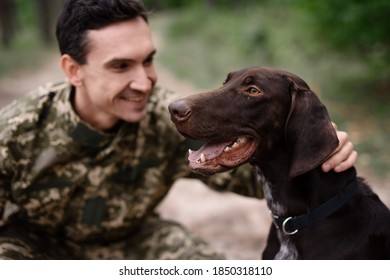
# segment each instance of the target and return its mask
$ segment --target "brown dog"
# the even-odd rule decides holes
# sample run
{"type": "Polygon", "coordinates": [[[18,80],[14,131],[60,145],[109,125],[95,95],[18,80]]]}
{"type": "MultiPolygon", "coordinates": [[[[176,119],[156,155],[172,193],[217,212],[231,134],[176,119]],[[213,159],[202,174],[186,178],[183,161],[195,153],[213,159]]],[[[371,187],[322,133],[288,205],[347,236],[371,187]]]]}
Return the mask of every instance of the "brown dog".
{"type": "Polygon", "coordinates": [[[341,173],[330,172],[323,173],[320,166],[338,146],[338,140],[325,107],[302,79],[285,71],[267,68],[246,68],[229,74],[223,86],[215,90],[190,96],[176,101],[169,105],[172,120],[180,133],[187,137],[207,143],[197,151],[189,152],[189,168],[195,172],[208,175],[229,170],[247,162],[253,166],[259,178],[263,183],[263,191],[274,220],[263,255],[263,259],[390,259],[390,211],[361,179],[356,177],[355,167],[341,173]]]}

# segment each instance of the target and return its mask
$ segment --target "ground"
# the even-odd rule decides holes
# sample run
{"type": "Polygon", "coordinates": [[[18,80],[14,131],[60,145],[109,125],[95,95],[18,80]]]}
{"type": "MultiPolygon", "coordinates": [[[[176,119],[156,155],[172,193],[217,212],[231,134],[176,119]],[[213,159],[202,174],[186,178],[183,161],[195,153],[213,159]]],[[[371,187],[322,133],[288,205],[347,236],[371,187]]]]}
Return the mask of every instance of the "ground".
{"type": "MultiPolygon", "coordinates": [[[[181,179],[175,184],[166,198],[157,209],[163,217],[177,221],[183,224],[193,232],[209,242],[217,249],[225,253],[228,259],[260,259],[262,250],[264,247],[271,219],[264,200],[246,198],[230,193],[218,193],[210,189],[197,180],[181,179]]],[[[39,69],[14,72],[0,80],[0,107],[19,97],[23,94],[43,83],[51,80],[64,79],[58,64],[58,57],[51,53],[46,61],[39,69]]],[[[159,78],[160,84],[178,92],[185,94],[197,92],[196,87],[185,82],[177,80],[170,72],[163,68],[158,67],[159,78]]],[[[371,170],[363,170],[362,175],[367,178],[371,185],[377,192],[388,206],[390,205],[390,187],[388,181],[377,178],[371,170]]]]}

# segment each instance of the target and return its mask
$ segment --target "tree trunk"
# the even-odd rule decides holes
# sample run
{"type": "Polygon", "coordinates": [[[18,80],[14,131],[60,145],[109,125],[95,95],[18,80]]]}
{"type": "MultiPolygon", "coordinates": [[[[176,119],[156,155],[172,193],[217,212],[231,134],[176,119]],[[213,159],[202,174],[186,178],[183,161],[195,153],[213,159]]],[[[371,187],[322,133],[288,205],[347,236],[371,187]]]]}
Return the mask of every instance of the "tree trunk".
{"type": "Polygon", "coordinates": [[[15,32],[15,23],[16,13],[14,4],[13,0],[0,0],[0,23],[1,35],[1,39],[3,46],[8,47],[9,47],[10,44],[15,32]]]}

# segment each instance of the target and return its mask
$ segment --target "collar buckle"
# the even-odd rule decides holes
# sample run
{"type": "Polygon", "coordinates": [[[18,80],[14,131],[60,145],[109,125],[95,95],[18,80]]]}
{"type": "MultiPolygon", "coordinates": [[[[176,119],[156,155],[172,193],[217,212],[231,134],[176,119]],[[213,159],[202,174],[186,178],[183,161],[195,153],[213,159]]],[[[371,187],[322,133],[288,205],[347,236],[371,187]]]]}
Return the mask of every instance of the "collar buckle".
{"type": "Polygon", "coordinates": [[[283,234],[284,233],[287,235],[293,235],[297,233],[300,230],[296,229],[290,232],[286,230],[286,224],[294,217],[289,216],[291,217],[286,218],[283,222],[282,227],[283,234]]]}
{"type": "Polygon", "coordinates": [[[292,235],[296,234],[299,230],[300,229],[297,229],[290,231],[287,230],[287,224],[290,220],[294,218],[294,217],[291,216],[286,218],[278,217],[280,216],[273,214],[271,211],[270,213],[272,217],[272,221],[276,228],[276,229],[280,230],[281,229],[284,234],[288,235],[292,235]]]}

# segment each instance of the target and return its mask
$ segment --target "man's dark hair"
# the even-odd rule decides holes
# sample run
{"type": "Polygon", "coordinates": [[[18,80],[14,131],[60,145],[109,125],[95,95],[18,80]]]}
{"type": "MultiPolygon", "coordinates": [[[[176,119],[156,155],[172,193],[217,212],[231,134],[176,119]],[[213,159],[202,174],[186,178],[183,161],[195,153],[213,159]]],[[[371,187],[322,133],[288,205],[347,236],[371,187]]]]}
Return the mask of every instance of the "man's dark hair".
{"type": "Polygon", "coordinates": [[[87,37],[88,30],[97,30],[113,23],[130,20],[140,16],[148,23],[148,17],[147,10],[143,4],[135,0],[68,0],[65,4],[57,20],[56,35],[61,54],[68,54],[76,61],[81,64],[85,64],[87,55],[89,48],[87,37]]]}

